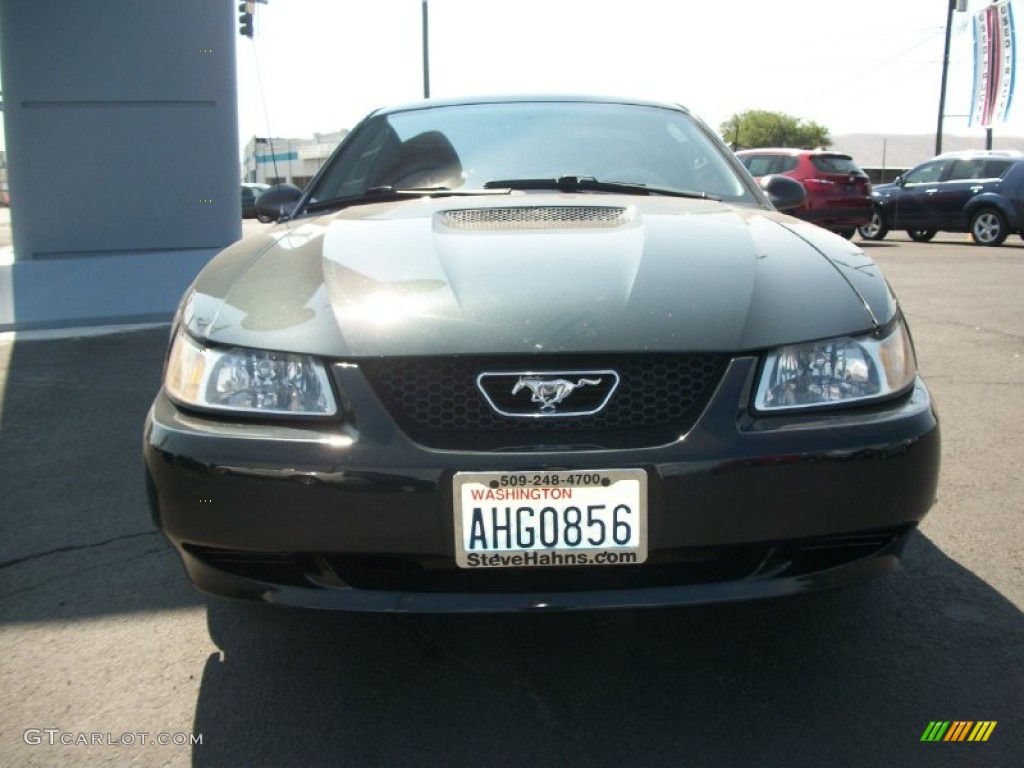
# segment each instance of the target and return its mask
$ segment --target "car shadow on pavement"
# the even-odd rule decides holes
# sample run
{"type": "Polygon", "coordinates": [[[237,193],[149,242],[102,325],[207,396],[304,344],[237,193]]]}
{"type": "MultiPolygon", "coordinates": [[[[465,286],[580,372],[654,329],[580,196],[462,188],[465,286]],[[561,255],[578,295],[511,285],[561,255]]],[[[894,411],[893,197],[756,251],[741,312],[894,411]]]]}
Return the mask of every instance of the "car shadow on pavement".
{"type": "Polygon", "coordinates": [[[197,766],[244,765],[592,766],[1017,765],[1024,726],[1021,706],[1024,618],[1012,602],[948,558],[920,532],[908,545],[906,568],[880,581],[840,590],[766,601],[676,609],[501,615],[372,615],[306,611],[224,601],[209,603],[209,633],[222,652],[207,659],[192,731],[204,735],[192,758],[197,766]],[[996,720],[998,725],[987,743],[921,743],[924,729],[935,720],[996,720]]]}
{"type": "Polygon", "coordinates": [[[158,389],[169,330],[163,327],[97,336],[0,342],[0,513],[4,534],[0,539],[0,620],[5,623],[73,619],[201,605],[203,598],[188,585],[170,547],[155,528],[148,512],[141,455],[142,428],[146,413],[158,389]]]}

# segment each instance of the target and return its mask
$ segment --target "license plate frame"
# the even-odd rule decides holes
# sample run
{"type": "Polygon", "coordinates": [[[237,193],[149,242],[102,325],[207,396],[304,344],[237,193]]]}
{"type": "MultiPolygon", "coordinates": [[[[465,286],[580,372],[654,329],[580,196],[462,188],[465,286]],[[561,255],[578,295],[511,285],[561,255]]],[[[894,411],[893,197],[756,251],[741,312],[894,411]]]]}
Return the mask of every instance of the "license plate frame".
{"type": "Polygon", "coordinates": [[[647,558],[648,536],[647,471],[635,469],[547,470],[456,472],[452,479],[455,558],[458,567],[466,569],[596,565],[609,566],[645,563],[647,558]]]}

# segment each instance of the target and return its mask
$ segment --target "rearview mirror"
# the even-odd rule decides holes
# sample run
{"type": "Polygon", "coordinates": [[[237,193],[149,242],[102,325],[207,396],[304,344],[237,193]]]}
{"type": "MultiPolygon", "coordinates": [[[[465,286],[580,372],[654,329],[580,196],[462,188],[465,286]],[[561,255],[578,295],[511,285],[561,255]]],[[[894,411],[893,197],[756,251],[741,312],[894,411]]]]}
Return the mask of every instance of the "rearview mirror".
{"type": "Polygon", "coordinates": [[[302,194],[302,190],[294,185],[286,183],[278,183],[263,191],[257,198],[255,202],[255,209],[258,216],[274,221],[281,221],[290,215],[302,194]]]}
{"type": "Polygon", "coordinates": [[[806,201],[806,190],[800,182],[788,177],[780,175],[769,175],[761,178],[760,185],[775,208],[781,211],[789,210],[798,207],[806,201]]]}

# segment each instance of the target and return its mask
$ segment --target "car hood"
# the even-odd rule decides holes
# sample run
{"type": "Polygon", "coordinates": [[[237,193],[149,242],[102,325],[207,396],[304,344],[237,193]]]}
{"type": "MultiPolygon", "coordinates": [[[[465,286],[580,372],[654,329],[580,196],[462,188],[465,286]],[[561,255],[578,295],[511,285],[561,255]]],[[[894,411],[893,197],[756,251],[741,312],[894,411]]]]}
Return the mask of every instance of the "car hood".
{"type": "Polygon", "coordinates": [[[203,270],[184,299],[180,319],[195,336],[217,343],[345,357],[408,355],[614,351],[751,351],[795,341],[859,333],[889,322],[897,307],[877,266],[853,244],[819,228],[775,212],[702,200],[566,194],[427,199],[352,207],[331,214],[289,222],[227,248],[203,270]]]}

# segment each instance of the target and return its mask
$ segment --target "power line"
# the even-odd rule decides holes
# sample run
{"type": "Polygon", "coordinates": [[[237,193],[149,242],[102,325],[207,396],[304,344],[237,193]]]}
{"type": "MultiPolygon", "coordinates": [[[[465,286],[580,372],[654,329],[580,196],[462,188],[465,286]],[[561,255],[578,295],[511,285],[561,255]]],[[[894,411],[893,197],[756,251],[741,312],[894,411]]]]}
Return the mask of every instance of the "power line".
{"type": "Polygon", "coordinates": [[[835,88],[842,88],[857,80],[889,65],[898,59],[930,42],[944,32],[943,28],[937,28],[931,35],[917,43],[903,50],[891,57],[863,71],[849,79],[838,84],[835,88]]]}
{"type": "MultiPolygon", "coordinates": [[[[255,45],[253,45],[252,50],[258,88],[262,105],[267,133],[267,142],[270,149],[272,162],[274,170],[274,177],[279,180],[281,179],[278,169],[277,164],[276,150],[273,143],[273,134],[271,130],[266,98],[262,80],[258,57],[255,45]]],[[[254,156],[256,151],[254,146],[254,156]]]]}

